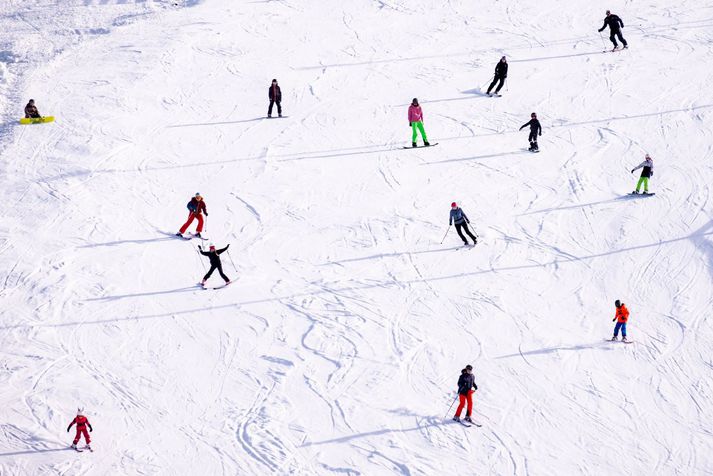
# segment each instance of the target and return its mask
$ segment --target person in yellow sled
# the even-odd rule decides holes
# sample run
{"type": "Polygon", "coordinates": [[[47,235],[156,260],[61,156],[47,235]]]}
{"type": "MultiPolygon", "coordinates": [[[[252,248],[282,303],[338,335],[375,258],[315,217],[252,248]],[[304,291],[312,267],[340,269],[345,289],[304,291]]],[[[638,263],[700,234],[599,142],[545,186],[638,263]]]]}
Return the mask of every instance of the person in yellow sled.
{"type": "Polygon", "coordinates": [[[39,112],[36,106],[35,107],[35,103],[34,99],[30,99],[24,110],[25,112],[25,118],[40,118],[42,117],[39,112]]]}

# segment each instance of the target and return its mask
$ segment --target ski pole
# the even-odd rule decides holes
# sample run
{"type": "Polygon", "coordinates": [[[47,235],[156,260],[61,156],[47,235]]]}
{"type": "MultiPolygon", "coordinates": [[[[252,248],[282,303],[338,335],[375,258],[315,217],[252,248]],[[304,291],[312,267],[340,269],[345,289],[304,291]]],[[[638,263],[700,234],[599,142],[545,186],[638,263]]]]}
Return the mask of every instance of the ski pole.
{"type": "Polygon", "coordinates": [[[440,244],[444,244],[443,243],[450,229],[451,225],[449,223],[449,226],[440,244]]]}
{"type": "Polygon", "coordinates": [[[199,260],[204,268],[204,269],[207,273],[207,267],[206,269],[205,264],[202,260],[202,256],[199,250],[200,249],[200,245],[196,250],[197,253],[199,257],[199,260]]]}
{"type": "Polygon", "coordinates": [[[601,30],[599,33],[604,47],[606,51],[607,48],[606,43],[601,32],[601,30]]]}
{"type": "Polygon", "coordinates": [[[507,83],[507,78],[505,78],[504,82],[506,89],[507,92],[509,92],[508,81],[507,83]]]}
{"type": "Polygon", "coordinates": [[[226,250],[227,253],[232,264],[234,268],[236,273],[238,273],[237,267],[235,265],[231,255],[230,254],[229,250],[226,250]]]}
{"type": "Polygon", "coordinates": [[[449,415],[453,405],[454,405],[458,397],[458,395],[456,395],[456,396],[451,404],[448,409],[447,412],[444,417],[444,420],[447,419],[448,415],[449,415]]]}

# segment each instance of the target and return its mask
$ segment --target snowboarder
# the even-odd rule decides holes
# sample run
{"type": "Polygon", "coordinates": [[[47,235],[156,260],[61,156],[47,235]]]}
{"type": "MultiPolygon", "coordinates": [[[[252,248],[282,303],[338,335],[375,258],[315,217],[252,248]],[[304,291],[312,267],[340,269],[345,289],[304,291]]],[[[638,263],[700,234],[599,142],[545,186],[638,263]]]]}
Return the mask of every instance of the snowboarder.
{"type": "Polygon", "coordinates": [[[622,333],[622,341],[627,343],[627,332],[626,327],[629,315],[629,312],[625,305],[618,300],[616,300],[615,303],[616,311],[615,316],[612,322],[617,321],[616,326],[615,324],[614,334],[611,340],[614,341],[618,340],[619,329],[622,333]]]}
{"type": "Polygon", "coordinates": [[[624,49],[628,48],[628,44],[626,40],[622,36],[621,30],[624,26],[623,22],[621,18],[607,10],[606,15],[603,26],[598,30],[601,33],[608,25],[610,29],[610,41],[613,43],[614,47],[612,51],[616,51],[618,48],[618,44],[616,40],[617,36],[622,43],[624,49]]]}
{"type": "Polygon", "coordinates": [[[653,170],[654,168],[653,161],[649,154],[645,154],[645,160],[635,168],[631,170],[631,173],[641,168],[643,169],[641,173],[640,178],[637,184],[636,189],[632,194],[639,194],[642,183],[644,186],[644,193],[645,195],[649,193],[648,190],[649,178],[653,177],[653,170]]]}
{"type": "Polygon", "coordinates": [[[86,447],[91,450],[90,443],[90,437],[87,431],[86,427],[88,426],[91,433],[93,429],[87,418],[83,414],[83,410],[80,408],[78,408],[76,417],[72,421],[68,427],[66,432],[69,432],[72,426],[76,424],[76,435],[71,446],[73,449],[77,449],[77,444],[83,434],[86,442],[86,447]]]}
{"type": "Polygon", "coordinates": [[[273,79],[271,85],[269,89],[269,101],[268,118],[272,117],[273,104],[277,105],[278,116],[282,118],[281,98],[282,100],[280,88],[276,79],[273,79]]]}
{"type": "Polygon", "coordinates": [[[466,368],[461,371],[461,375],[458,380],[458,389],[459,405],[453,418],[454,421],[460,421],[460,415],[467,402],[466,417],[463,419],[468,422],[472,422],[471,417],[473,404],[472,395],[478,388],[475,382],[472,372],[473,367],[467,364],[466,368]]]}
{"type": "Polygon", "coordinates": [[[196,237],[201,238],[201,233],[203,229],[203,213],[208,216],[207,208],[200,193],[196,193],[194,197],[189,202],[187,205],[189,211],[189,215],[187,220],[176,235],[182,237],[194,219],[198,220],[196,237]]]}
{"type": "Polygon", "coordinates": [[[528,126],[530,127],[530,133],[528,139],[530,144],[529,151],[535,152],[539,152],[539,147],[537,143],[537,137],[542,135],[542,129],[540,124],[537,118],[536,113],[533,112],[531,115],[531,120],[520,127],[519,131],[528,126]]]}
{"type": "Polygon", "coordinates": [[[456,202],[452,202],[451,207],[449,221],[449,226],[455,223],[456,230],[459,236],[463,241],[465,245],[469,244],[467,240],[463,234],[461,229],[463,229],[473,241],[473,245],[477,244],[477,237],[472,234],[468,227],[470,221],[462,209],[458,207],[456,202]]]}
{"type": "Polygon", "coordinates": [[[216,250],[215,245],[210,245],[208,252],[203,251],[202,247],[199,246],[200,252],[203,256],[208,256],[211,266],[209,270],[202,280],[201,285],[205,286],[206,282],[215,270],[217,269],[220,275],[223,279],[227,286],[231,282],[229,278],[223,272],[221,260],[219,256],[221,254],[227,250],[229,246],[229,244],[222,249],[216,250]]]}
{"type": "Polygon", "coordinates": [[[25,112],[25,118],[40,118],[42,117],[39,112],[36,106],[35,107],[35,103],[34,99],[30,99],[24,110],[25,112]]]}
{"type": "Polygon", "coordinates": [[[497,95],[503,86],[505,81],[507,77],[508,68],[508,64],[505,56],[503,56],[497,64],[495,68],[495,74],[493,80],[488,88],[487,93],[489,95],[491,95],[491,91],[498,81],[500,82],[495,91],[495,95],[497,95]]]}
{"type": "Polygon", "coordinates": [[[412,129],[412,147],[417,147],[417,133],[419,130],[425,146],[430,146],[423,125],[423,113],[417,98],[413,98],[412,102],[408,110],[408,115],[409,125],[412,129]]]}

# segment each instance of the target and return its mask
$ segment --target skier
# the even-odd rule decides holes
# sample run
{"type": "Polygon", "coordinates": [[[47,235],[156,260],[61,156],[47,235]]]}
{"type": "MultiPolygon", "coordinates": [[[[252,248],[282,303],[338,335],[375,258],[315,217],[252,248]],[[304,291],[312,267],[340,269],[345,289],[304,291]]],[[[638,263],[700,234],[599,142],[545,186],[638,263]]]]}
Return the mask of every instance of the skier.
{"type": "Polygon", "coordinates": [[[409,125],[412,129],[412,147],[417,147],[417,133],[419,130],[425,146],[430,146],[423,125],[423,113],[417,98],[413,98],[412,103],[408,110],[408,115],[409,125]]]}
{"type": "Polygon", "coordinates": [[[90,437],[86,429],[87,425],[89,427],[89,431],[92,432],[93,428],[88,420],[83,414],[83,410],[80,408],[78,408],[76,417],[72,421],[68,427],[66,432],[69,432],[72,426],[76,423],[76,435],[71,446],[73,449],[77,449],[77,445],[83,433],[86,443],[86,448],[91,450],[90,441],[90,437]]]}
{"type": "Polygon", "coordinates": [[[495,68],[495,73],[494,78],[487,90],[487,93],[490,97],[492,89],[499,80],[499,84],[495,91],[495,95],[499,95],[499,92],[503,86],[505,81],[507,77],[508,68],[508,64],[505,56],[503,56],[497,64],[495,68]]]}
{"type": "Polygon", "coordinates": [[[468,225],[470,222],[468,218],[462,209],[458,207],[456,202],[452,202],[451,206],[449,222],[449,226],[455,223],[456,230],[458,234],[463,241],[465,245],[469,244],[467,240],[460,229],[463,228],[468,235],[473,241],[473,245],[477,245],[477,239],[471,232],[468,227],[468,225]]]}
{"type": "Polygon", "coordinates": [[[203,251],[202,247],[199,245],[200,253],[205,256],[208,256],[211,266],[209,270],[202,280],[201,285],[205,286],[206,282],[215,270],[217,269],[220,275],[224,280],[227,285],[231,283],[230,279],[223,272],[221,260],[219,256],[221,254],[227,250],[229,246],[229,244],[222,249],[216,250],[215,245],[210,245],[208,252],[203,251]]]}
{"type": "Polygon", "coordinates": [[[610,41],[613,43],[614,47],[612,51],[616,51],[618,48],[618,44],[616,40],[616,36],[622,43],[624,49],[628,48],[628,44],[626,40],[622,36],[621,30],[624,26],[623,21],[616,15],[607,10],[606,15],[603,26],[598,30],[601,33],[608,25],[610,29],[610,41]]]}
{"type": "Polygon", "coordinates": [[[36,108],[34,99],[30,99],[24,110],[25,112],[25,118],[40,118],[42,117],[38,111],[37,106],[36,108]]]}
{"type": "Polygon", "coordinates": [[[275,103],[277,106],[278,116],[282,118],[281,99],[281,92],[280,88],[276,79],[273,79],[270,87],[268,96],[270,101],[267,118],[271,118],[273,106],[275,103]]]}
{"type": "Polygon", "coordinates": [[[618,300],[615,301],[616,311],[615,316],[612,322],[617,321],[614,331],[614,334],[611,340],[614,341],[618,340],[618,335],[620,328],[622,333],[622,341],[627,342],[626,333],[627,335],[626,327],[629,315],[629,312],[625,305],[618,300]]]}
{"type": "Polygon", "coordinates": [[[194,197],[189,202],[187,205],[189,211],[189,215],[187,220],[176,235],[182,237],[194,219],[198,220],[196,237],[201,238],[201,233],[203,229],[203,218],[202,213],[208,216],[207,208],[200,193],[196,193],[194,197]]]}
{"type": "Polygon", "coordinates": [[[531,120],[520,127],[519,131],[528,126],[530,127],[530,133],[528,138],[530,145],[529,151],[538,152],[539,148],[537,142],[537,137],[542,135],[542,129],[540,124],[537,118],[536,113],[533,112],[531,115],[531,120]]]}
{"type": "Polygon", "coordinates": [[[467,402],[466,417],[463,419],[468,422],[472,422],[471,417],[473,404],[472,397],[474,391],[478,389],[472,373],[473,366],[467,364],[466,368],[461,371],[461,375],[458,380],[458,389],[459,405],[453,418],[454,421],[460,421],[460,415],[467,402]]]}
{"type": "Polygon", "coordinates": [[[641,173],[640,178],[637,184],[636,189],[632,194],[639,194],[642,183],[644,186],[644,195],[648,194],[648,186],[649,180],[653,175],[653,170],[654,168],[653,161],[649,154],[645,154],[645,160],[635,168],[631,170],[631,173],[641,168],[643,169],[641,173]]]}

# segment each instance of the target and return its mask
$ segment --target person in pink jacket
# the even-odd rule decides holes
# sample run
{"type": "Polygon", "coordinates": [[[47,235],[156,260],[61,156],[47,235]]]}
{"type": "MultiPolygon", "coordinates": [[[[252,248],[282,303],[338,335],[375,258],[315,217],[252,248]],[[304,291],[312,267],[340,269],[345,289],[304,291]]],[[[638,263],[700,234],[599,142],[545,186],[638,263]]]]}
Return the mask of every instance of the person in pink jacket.
{"type": "Polygon", "coordinates": [[[417,147],[417,132],[419,130],[425,146],[430,146],[423,125],[423,113],[417,98],[414,98],[408,110],[408,116],[409,124],[412,129],[412,147],[417,147]]]}

